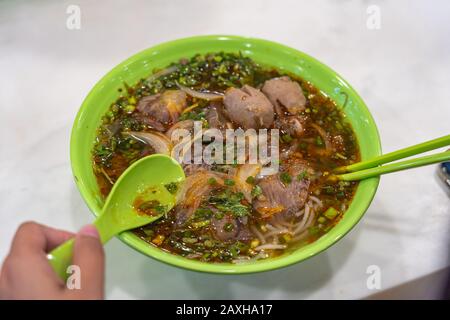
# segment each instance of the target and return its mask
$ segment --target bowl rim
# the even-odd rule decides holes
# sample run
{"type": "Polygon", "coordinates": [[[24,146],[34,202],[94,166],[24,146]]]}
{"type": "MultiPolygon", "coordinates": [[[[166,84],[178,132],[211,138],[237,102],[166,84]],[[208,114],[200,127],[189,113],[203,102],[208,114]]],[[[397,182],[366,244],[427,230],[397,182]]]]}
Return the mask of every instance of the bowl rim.
{"type": "MultiPolygon", "coordinates": [[[[268,46],[272,49],[283,51],[298,55],[320,67],[328,74],[337,79],[352,93],[353,100],[357,102],[360,110],[366,119],[372,134],[375,140],[371,146],[373,152],[377,155],[381,154],[381,142],[377,126],[367,106],[359,95],[348,82],[332,69],[306,53],[279,43],[258,38],[228,35],[202,35],[173,40],[159,44],[143,50],[126,59],[114,67],[101,78],[90,91],[84,100],[75,118],[72,129],[70,141],[70,158],[73,175],[78,189],[83,199],[92,213],[98,216],[94,199],[85,186],[80,170],[80,162],[77,158],[77,135],[82,129],[80,125],[82,118],[95,94],[110,78],[123,72],[123,68],[132,62],[159,50],[168,48],[182,44],[190,43],[194,44],[199,41],[240,41],[256,43],[268,46]]],[[[348,227],[333,238],[326,234],[308,246],[309,251],[303,248],[279,257],[245,264],[233,264],[225,263],[217,264],[192,260],[166,252],[158,248],[151,246],[139,238],[130,231],[124,232],[117,236],[121,241],[137,251],[152,258],[170,265],[189,270],[209,273],[224,274],[242,274],[262,272],[283,268],[310,258],[324,251],[336,243],[356,226],[372,202],[379,184],[379,177],[365,180],[370,194],[364,194],[364,202],[360,201],[357,214],[353,214],[353,219],[347,222],[348,227]]]]}

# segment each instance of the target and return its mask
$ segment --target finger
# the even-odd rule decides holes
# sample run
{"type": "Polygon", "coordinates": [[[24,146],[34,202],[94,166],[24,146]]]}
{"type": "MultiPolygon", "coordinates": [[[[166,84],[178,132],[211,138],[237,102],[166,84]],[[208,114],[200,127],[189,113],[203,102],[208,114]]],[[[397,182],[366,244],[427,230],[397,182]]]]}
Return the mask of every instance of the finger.
{"type": "Polygon", "coordinates": [[[14,237],[11,247],[11,253],[20,252],[24,251],[30,253],[46,253],[58,245],[74,236],[74,234],[66,231],[59,230],[42,225],[35,222],[24,222],[18,229],[14,237]]]}
{"type": "Polygon", "coordinates": [[[92,225],[87,225],[78,232],[75,238],[73,258],[73,264],[79,266],[81,274],[81,289],[85,296],[95,298],[103,297],[104,283],[104,250],[97,229],[92,225]]]}

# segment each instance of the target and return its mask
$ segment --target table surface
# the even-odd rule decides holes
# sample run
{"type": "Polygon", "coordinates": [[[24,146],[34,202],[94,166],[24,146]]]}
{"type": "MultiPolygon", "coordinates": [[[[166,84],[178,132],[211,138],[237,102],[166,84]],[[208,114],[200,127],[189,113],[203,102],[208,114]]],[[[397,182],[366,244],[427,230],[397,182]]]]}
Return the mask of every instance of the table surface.
{"type": "MultiPolygon", "coordinates": [[[[81,13],[81,29],[69,30],[66,26],[67,8],[73,1],[4,1],[0,3],[0,245],[0,259],[5,257],[15,230],[22,221],[33,220],[74,231],[93,219],[75,187],[69,161],[69,139],[72,122],[79,107],[91,87],[111,68],[134,53],[164,41],[199,34],[236,34],[270,39],[304,51],[330,66],[348,80],[361,95],[372,112],[380,132],[384,152],[448,134],[450,114],[450,25],[448,21],[450,1],[404,1],[371,1],[380,12],[380,29],[367,28],[369,2],[349,1],[186,1],[98,1],[77,0],[81,13]]],[[[381,291],[412,281],[449,266],[450,200],[436,179],[436,166],[430,166],[383,177],[373,203],[360,223],[343,239],[328,250],[300,264],[268,273],[239,276],[220,276],[181,270],[150,259],[134,251],[116,239],[106,245],[107,265],[107,298],[164,298],[259,299],[364,298],[380,292],[367,287],[367,266],[377,265],[381,272],[381,291]]],[[[438,287],[429,296],[437,295],[438,287]]]]}

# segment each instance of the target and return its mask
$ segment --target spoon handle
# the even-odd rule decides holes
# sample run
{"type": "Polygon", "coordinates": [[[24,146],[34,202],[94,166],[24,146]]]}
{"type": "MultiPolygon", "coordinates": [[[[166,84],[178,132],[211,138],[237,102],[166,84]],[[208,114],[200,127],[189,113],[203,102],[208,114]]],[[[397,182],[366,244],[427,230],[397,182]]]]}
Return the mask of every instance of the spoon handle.
{"type": "Polygon", "coordinates": [[[55,272],[61,279],[66,280],[69,276],[68,272],[68,268],[72,262],[74,239],[72,238],[51,251],[47,256],[50,264],[55,272]]]}
{"type": "MultiPolygon", "coordinates": [[[[54,249],[47,256],[49,262],[53,269],[61,279],[66,280],[70,274],[68,268],[72,263],[73,249],[74,243],[74,239],[72,238],[54,249]]],[[[94,224],[99,232],[101,243],[104,244],[109,240],[117,233],[115,229],[108,220],[107,215],[102,214],[95,220],[94,224]]]]}

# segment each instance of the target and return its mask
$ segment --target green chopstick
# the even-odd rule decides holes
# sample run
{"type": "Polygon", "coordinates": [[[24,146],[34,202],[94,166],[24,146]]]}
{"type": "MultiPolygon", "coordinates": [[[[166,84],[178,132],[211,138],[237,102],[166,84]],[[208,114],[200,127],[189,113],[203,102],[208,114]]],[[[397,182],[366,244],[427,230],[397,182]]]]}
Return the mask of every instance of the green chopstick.
{"type": "Polygon", "coordinates": [[[450,161],[450,151],[440,153],[393,163],[382,166],[381,165],[393,161],[408,157],[442,147],[450,145],[450,135],[448,135],[399,150],[364,161],[353,164],[336,169],[335,174],[339,173],[338,175],[330,176],[331,179],[336,180],[343,180],[348,181],[365,179],[389,173],[418,167],[447,161],[450,161]]]}

